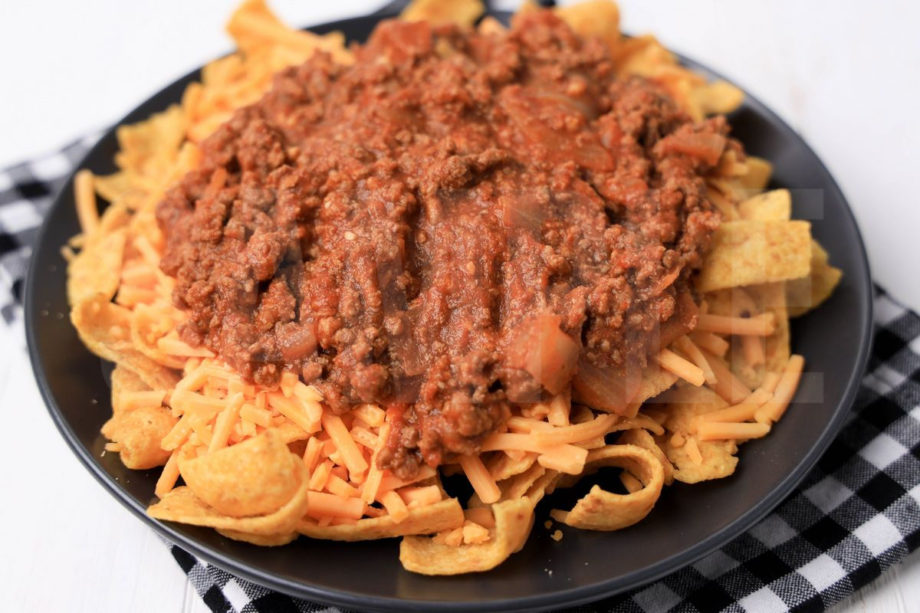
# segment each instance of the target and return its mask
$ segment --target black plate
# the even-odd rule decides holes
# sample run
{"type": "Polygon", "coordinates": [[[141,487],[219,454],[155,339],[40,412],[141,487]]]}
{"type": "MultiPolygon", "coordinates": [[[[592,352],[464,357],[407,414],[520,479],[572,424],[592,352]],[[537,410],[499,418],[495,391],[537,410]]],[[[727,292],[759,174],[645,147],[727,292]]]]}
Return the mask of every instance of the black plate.
{"type": "MultiPolygon", "coordinates": [[[[80,460],[112,495],[164,537],[200,557],[235,574],[289,594],[343,606],[395,610],[532,610],[586,602],[643,584],[689,564],[748,529],[786,497],[811,468],[837,432],[853,402],[868,357],[871,328],[872,287],[862,239],[844,197],[821,161],[792,129],[756,99],[748,96],[744,106],[730,117],[733,129],[749,152],[771,160],[775,166],[774,185],[794,189],[794,216],[812,220],[814,236],[827,248],[832,263],[845,271],[842,283],[825,306],[793,323],[793,350],[806,356],[808,373],[792,407],[770,436],[743,446],[738,472],[728,479],[691,486],[677,484],[667,489],[649,517],[634,527],[611,534],[566,529],[562,543],[551,541],[540,516],[525,549],[494,571],[484,574],[442,578],[421,577],[404,571],[399,564],[397,540],[347,544],[302,539],[282,548],[261,548],[225,539],[212,530],[154,521],[143,512],[152,500],[157,471],[130,471],[122,466],[116,454],[102,454],[104,441],[98,431],[110,412],[109,391],[101,362],[84,348],[66,316],[65,267],[58,250],[78,229],[70,180],[64,187],[45,221],[36,247],[26,289],[26,324],[30,354],[36,377],[52,418],[80,460]]],[[[186,85],[199,77],[197,71],[173,83],[135,109],[121,123],[134,123],[178,100],[186,85]]],[[[97,173],[112,173],[116,142],[113,129],[91,150],[80,165],[97,173]]],[[[351,40],[364,40],[380,17],[368,16],[319,26],[316,31],[342,30],[351,40]]],[[[712,77],[719,76],[688,60],[687,64],[712,77]]]]}

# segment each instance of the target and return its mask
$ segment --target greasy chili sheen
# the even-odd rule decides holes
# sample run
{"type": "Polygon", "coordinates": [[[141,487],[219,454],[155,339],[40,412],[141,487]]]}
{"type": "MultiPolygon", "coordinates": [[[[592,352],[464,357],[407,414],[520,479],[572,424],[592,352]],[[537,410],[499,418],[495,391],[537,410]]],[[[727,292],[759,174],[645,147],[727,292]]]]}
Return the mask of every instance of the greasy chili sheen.
{"type": "Polygon", "coordinates": [[[534,402],[575,387],[576,399],[601,405],[611,392],[604,386],[630,368],[642,367],[651,352],[694,325],[696,314],[688,280],[700,262],[719,217],[705,195],[703,179],[726,146],[738,149],[721,118],[695,124],[657,87],[643,79],[616,79],[609,53],[600,41],[581,39],[550,13],[541,12],[522,17],[507,34],[487,34],[421,23],[383,22],[349,66],[337,65],[324,53],[276,75],[271,91],[258,103],[242,109],[202,144],[201,168],[188,174],[158,206],[158,220],[167,240],[162,270],[178,279],[173,299],[191,318],[180,330],[185,341],[210,348],[249,379],[269,385],[288,369],[319,388],[334,412],[371,401],[387,408],[392,430],[378,463],[404,477],[458,454],[476,452],[483,437],[502,425],[510,402],[534,402]]]}

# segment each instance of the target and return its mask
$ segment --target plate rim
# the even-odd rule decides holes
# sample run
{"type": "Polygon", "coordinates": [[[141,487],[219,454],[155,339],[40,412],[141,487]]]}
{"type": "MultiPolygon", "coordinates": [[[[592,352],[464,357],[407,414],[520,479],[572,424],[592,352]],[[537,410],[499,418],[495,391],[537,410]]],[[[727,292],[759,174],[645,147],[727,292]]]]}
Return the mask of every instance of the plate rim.
{"type": "MultiPolygon", "coordinates": [[[[853,211],[845,195],[822,159],[803,137],[775,112],[742,86],[746,103],[757,114],[782,127],[792,143],[813,155],[830,188],[838,196],[848,223],[854,230],[857,241],[851,246],[865,273],[860,280],[868,289],[861,298],[860,308],[865,315],[858,323],[861,329],[859,347],[842,396],[831,418],[802,460],[770,492],[732,522],[684,550],[638,570],[589,585],[558,590],[549,594],[471,602],[407,599],[359,594],[341,589],[313,585],[276,576],[238,561],[179,532],[169,524],[149,517],[145,508],[116,483],[96,461],[90,450],[83,446],[65,418],[52,392],[37,349],[34,287],[37,282],[37,268],[32,265],[35,255],[44,244],[50,226],[51,212],[62,206],[62,195],[72,188],[74,174],[88,163],[114,134],[117,127],[136,120],[139,109],[166,90],[197,77],[202,69],[197,68],[159,88],[102,132],[98,140],[81,158],[55,195],[36,236],[26,276],[23,307],[25,330],[31,368],[45,405],[56,427],[80,462],[112,496],[164,539],[211,564],[252,582],[292,596],[337,605],[395,611],[480,611],[498,609],[505,611],[530,611],[587,603],[645,585],[695,562],[748,530],[776,508],[810,472],[841,428],[852,408],[868,365],[872,343],[874,286],[864,241],[853,211]]],[[[372,13],[323,23],[305,29],[325,32],[366,20],[380,20],[393,15],[372,13]]],[[[682,64],[733,83],[719,72],[682,54],[675,53],[682,64]]]]}

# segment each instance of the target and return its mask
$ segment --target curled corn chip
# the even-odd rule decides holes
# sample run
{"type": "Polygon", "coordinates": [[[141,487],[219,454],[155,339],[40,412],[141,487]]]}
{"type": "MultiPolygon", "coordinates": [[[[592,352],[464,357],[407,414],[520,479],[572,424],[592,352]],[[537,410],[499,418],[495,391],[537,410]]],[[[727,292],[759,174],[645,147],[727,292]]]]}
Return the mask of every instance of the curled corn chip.
{"type": "Polygon", "coordinates": [[[646,429],[636,428],[624,432],[617,440],[617,444],[629,444],[641,447],[653,453],[662,465],[664,472],[664,485],[670,485],[674,480],[674,467],[669,460],[661,448],[655,441],[654,437],[646,429]]]}
{"type": "Polygon", "coordinates": [[[141,380],[139,376],[131,370],[117,364],[111,374],[112,398],[113,413],[117,414],[123,411],[124,405],[122,401],[125,394],[129,394],[133,392],[140,392],[149,391],[150,387],[141,380]]]}
{"type": "Polygon", "coordinates": [[[620,19],[619,8],[615,3],[609,0],[590,0],[580,3],[555,9],[555,13],[578,34],[584,37],[596,37],[602,39],[613,51],[620,40],[619,23],[620,19]]]}
{"type": "Polygon", "coordinates": [[[94,182],[94,186],[98,195],[102,198],[111,203],[125,204],[128,209],[137,208],[128,203],[136,202],[135,194],[145,191],[139,189],[134,178],[131,173],[124,171],[120,171],[113,174],[105,176],[96,176],[94,182]]]}
{"type": "Polygon", "coordinates": [[[120,365],[134,372],[146,384],[154,389],[169,389],[175,387],[179,380],[177,373],[155,362],[135,348],[130,339],[131,311],[123,307],[114,304],[103,294],[98,293],[73,305],[71,311],[71,320],[84,344],[96,355],[120,365]]]}
{"type": "Polygon", "coordinates": [[[590,473],[606,466],[618,467],[627,471],[638,479],[644,487],[626,495],[612,493],[594,485],[586,496],[580,499],[570,511],[552,510],[551,515],[555,520],[577,528],[609,531],[621,529],[637,523],[651,511],[659,497],[664,483],[664,470],[662,464],[652,452],[636,445],[618,444],[591,451],[585,468],[590,473]]]}
{"type": "Polygon", "coordinates": [[[482,13],[485,8],[480,0],[414,0],[401,12],[400,19],[407,21],[427,21],[434,25],[454,24],[458,25],[471,26],[482,13]]]}
{"type": "Polygon", "coordinates": [[[291,453],[281,437],[273,430],[266,430],[262,434],[235,445],[191,459],[179,457],[179,471],[191,491],[201,500],[218,512],[231,517],[243,517],[267,514],[276,510],[289,501],[301,485],[302,460],[291,453]]]}
{"type": "MultiPolygon", "coordinates": [[[[344,35],[340,32],[332,32],[322,35],[291,28],[278,19],[263,0],[245,0],[234,12],[226,26],[227,30],[244,53],[256,55],[279,48],[299,60],[292,63],[301,63],[310,57],[315,51],[322,50],[328,53],[341,63],[350,63],[354,60],[351,53],[345,46],[344,35]]],[[[285,67],[279,65],[277,69],[285,67]]]]}
{"type": "Polygon", "coordinates": [[[744,93],[737,87],[727,82],[719,80],[696,87],[691,91],[691,98],[699,107],[701,112],[706,115],[715,114],[724,114],[729,113],[736,109],[743,103],[744,93]]]}
{"type": "Polygon", "coordinates": [[[746,220],[723,222],[713,235],[712,247],[697,280],[697,288],[703,292],[730,287],[743,286],[799,278],[809,274],[811,249],[810,224],[805,221],[759,221],[746,220]]]}
{"type": "Polygon", "coordinates": [[[470,572],[482,572],[494,568],[523,546],[532,527],[534,515],[530,500],[525,497],[493,504],[492,508],[495,518],[495,525],[491,540],[485,543],[454,546],[435,541],[432,537],[416,536],[406,536],[400,544],[400,561],[407,570],[427,575],[451,575],[470,572]]]}
{"type": "Polygon", "coordinates": [[[106,233],[96,232],[94,239],[88,240],[81,251],[69,262],[67,285],[68,300],[71,306],[90,299],[97,294],[102,295],[107,300],[111,299],[118,289],[126,240],[126,229],[121,229],[106,233]]]}
{"type": "Polygon", "coordinates": [[[180,106],[172,105],[163,112],[152,115],[148,120],[132,125],[123,125],[118,128],[116,134],[119,144],[119,151],[114,158],[120,169],[129,169],[142,177],[158,180],[167,174],[176,160],[185,134],[187,120],[180,106]]]}
{"type": "Polygon", "coordinates": [[[778,189],[752,196],[738,204],[739,213],[743,219],[763,221],[785,221],[791,219],[791,199],[790,192],[786,189],[778,189]]]}
{"type": "Polygon", "coordinates": [[[269,514],[249,517],[231,517],[220,513],[202,501],[186,486],[177,487],[171,491],[159,502],[148,508],[147,513],[156,519],[209,527],[232,532],[227,534],[243,533],[249,538],[243,539],[252,542],[253,535],[273,537],[293,532],[299,519],[305,512],[308,500],[308,483],[306,467],[300,462],[299,487],[291,498],[281,507],[269,514]]]}
{"type": "Polygon", "coordinates": [[[147,469],[164,465],[171,454],[160,447],[160,442],[176,423],[177,419],[167,409],[159,407],[143,407],[134,410],[116,414],[102,426],[102,434],[107,438],[119,444],[120,457],[125,466],[131,469],[147,469]]]}
{"type": "Polygon", "coordinates": [[[740,178],[740,182],[743,187],[750,190],[759,191],[764,189],[769,182],[772,172],[772,164],[764,159],[748,155],[745,164],[748,171],[740,178]]]}
{"type": "Polygon", "coordinates": [[[389,515],[385,515],[378,518],[367,518],[358,520],[354,523],[322,526],[308,518],[301,520],[297,526],[298,532],[310,537],[332,540],[349,541],[371,540],[410,535],[430,534],[462,526],[464,519],[463,509],[454,497],[429,505],[410,508],[408,517],[399,522],[389,515]]]}

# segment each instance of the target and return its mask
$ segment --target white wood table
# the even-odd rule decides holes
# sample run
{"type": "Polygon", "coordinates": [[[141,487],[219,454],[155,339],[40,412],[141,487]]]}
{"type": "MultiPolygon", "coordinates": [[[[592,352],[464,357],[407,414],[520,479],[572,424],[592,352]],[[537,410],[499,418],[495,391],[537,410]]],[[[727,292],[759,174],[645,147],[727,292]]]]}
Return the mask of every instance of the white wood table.
{"type": "MultiPolygon", "coordinates": [[[[920,19],[920,5],[904,2],[870,3],[784,0],[738,3],[621,0],[625,29],[637,33],[653,30],[666,45],[715,68],[759,97],[806,137],[836,176],[855,211],[866,239],[876,280],[900,300],[920,311],[916,242],[920,219],[914,182],[920,162],[920,124],[913,113],[919,94],[915,72],[920,63],[920,44],[914,30],[920,19]]],[[[0,487],[0,599],[0,609],[14,611],[207,611],[158,537],[111,498],[78,463],[48,418],[27,361],[21,334],[0,329],[0,487]]],[[[220,27],[234,5],[234,0],[134,0],[97,0],[85,3],[0,2],[0,167],[51,150],[75,138],[106,126],[168,82],[231,48],[220,27]]],[[[920,611],[920,554],[916,554],[838,607],[837,611],[920,611]]],[[[364,0],[342,0],[332,3],[275,0],[274,6],[290,23],[309,24],[363,13],[381,4],[364,0]]]]}

